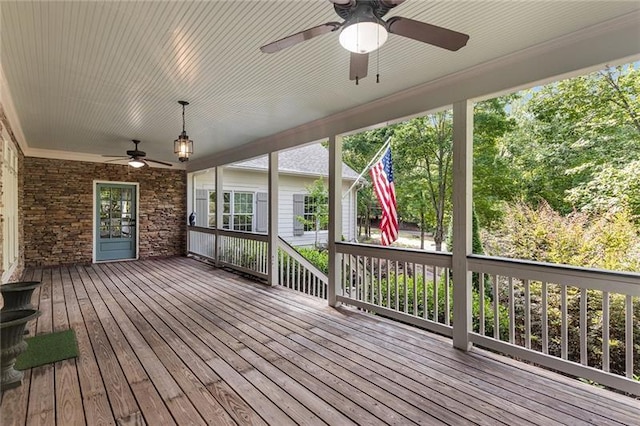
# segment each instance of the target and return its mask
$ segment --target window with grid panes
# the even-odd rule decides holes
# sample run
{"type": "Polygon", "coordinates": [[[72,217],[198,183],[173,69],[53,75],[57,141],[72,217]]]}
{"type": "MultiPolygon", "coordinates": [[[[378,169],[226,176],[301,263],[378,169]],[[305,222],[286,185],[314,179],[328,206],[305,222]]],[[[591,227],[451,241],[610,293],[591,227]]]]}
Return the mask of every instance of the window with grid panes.
{"type": "Polygon", "coordinates": [[[246,192],[225,192],[223,196],[224,201],[223,206],[223,228],[241,231],[253,232],[254,212],[254,193],[246,192]]]}

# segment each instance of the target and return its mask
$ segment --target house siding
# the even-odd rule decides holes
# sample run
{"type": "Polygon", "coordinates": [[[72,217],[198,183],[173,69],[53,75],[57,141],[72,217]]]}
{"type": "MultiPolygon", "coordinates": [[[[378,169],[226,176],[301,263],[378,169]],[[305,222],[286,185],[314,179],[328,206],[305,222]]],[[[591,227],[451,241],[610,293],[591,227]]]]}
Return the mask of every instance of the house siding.
{"type": "MultiPolygon", "coordinates": [[[[307,194],[306,188],[312,184],[317,178],[311,177],[280,174],[278,185],[279,194],[278,199],[278,221],[279,235],[293,246],[312,246],[315,242],[315,232],[306,232],[301,236],[294,236],[293,227],[294,216],[293,211],[293,194],[307,194]]],[[[223,177],[223,187],[225,191],[268,192],[267,173],[259,171],[245,170],[224,168],[223,177]]],[[[342,219],[343,227],[343,235],[346,240],[354,240],[356,236],[355,211],[355,195],[354,191],[343,199],[342,219]]],[[[215,190],[215,172],[211,171],[197,174],[195,180],[195,189],[215,190]]],[[[327,243],[327,232],[322,230],[319,234],[319,243],[327,243]]],[[[346,192],[351,186],[351,181],[344,181],[342,191],[346,192]]]]}
{"type": "Polygon", "coordinates": [[[93,227],[94,181],[130,182],[139,184],[138,224],[139,228],[139,258],[180,255],[185,253],[187,213],[186,202],[186,171],[152,168],[135,169],[120,165],[25,157],[25,169],[29,171],[24,180],[24,215],[25,263],[27,267],[91,262],[93,258],[94,231],[93,227]]]}

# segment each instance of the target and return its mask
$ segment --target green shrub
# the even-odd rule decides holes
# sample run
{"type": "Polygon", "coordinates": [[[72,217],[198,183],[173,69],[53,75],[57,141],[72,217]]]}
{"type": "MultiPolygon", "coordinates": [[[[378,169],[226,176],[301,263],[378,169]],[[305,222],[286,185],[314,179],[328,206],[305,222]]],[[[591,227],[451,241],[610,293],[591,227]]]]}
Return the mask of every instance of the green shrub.
{"type": "Polygon", "coordinates": [[[324,273],[328,275],[328,252],[325,250],[321,250],[314,248],[308,248],[300,247],[295,249],[306,259],[310,262],[317,268],[324,273]]]}

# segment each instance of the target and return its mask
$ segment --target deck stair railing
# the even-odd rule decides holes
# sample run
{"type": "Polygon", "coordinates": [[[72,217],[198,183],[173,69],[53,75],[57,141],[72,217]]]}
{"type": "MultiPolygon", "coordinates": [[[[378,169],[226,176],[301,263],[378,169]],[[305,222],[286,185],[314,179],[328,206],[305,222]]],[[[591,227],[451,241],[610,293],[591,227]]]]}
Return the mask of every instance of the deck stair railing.
{"type": "Polygon", "coordinates": [[[278,283],[282,286],[310,295],[324,299],[327,299],[328,282],[328,275],[320,270],[304,257],[292,246],[280,237],[278,239],[278,252],[279,260],[278,264],[279,272],[279,278],[278,283]]]}
{"type": "MultiPolygon", "coordinates": [[[[261,234],[202,227],[189,226],[188,253],[204,258],[220,266],[226,267],[263,279],[268,279],[268,239],[266,234],[261,234]]],[[[278,283],[283,286],[306,294],[324,299],[327,299],[328,281],[327,274],[321,271],[304,257],[293,247],[279,236],[278,241],[278,283]]]]}

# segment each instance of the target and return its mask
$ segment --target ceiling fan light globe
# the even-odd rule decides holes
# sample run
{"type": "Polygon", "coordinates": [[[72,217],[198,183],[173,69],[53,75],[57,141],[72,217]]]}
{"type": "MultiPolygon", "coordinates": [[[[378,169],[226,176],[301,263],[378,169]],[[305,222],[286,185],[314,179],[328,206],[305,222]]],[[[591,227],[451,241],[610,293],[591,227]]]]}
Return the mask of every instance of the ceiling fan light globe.
{"type": "Polygon", "coordinates": [[[344,26],[339,37],[339,42],[345,49],[355,53],[362,54],[369,53],[379,48],[387,41],[388,33],[385,27],[379,23],[374,21],[360,21],[344,26]]]}
{"type": "Polygon", "coordinates": [[[128,165],[134,168],[140,168],[144,166],[145,166],[145,162],[139,159],[131,159],[128,163],[128,165]]]}

